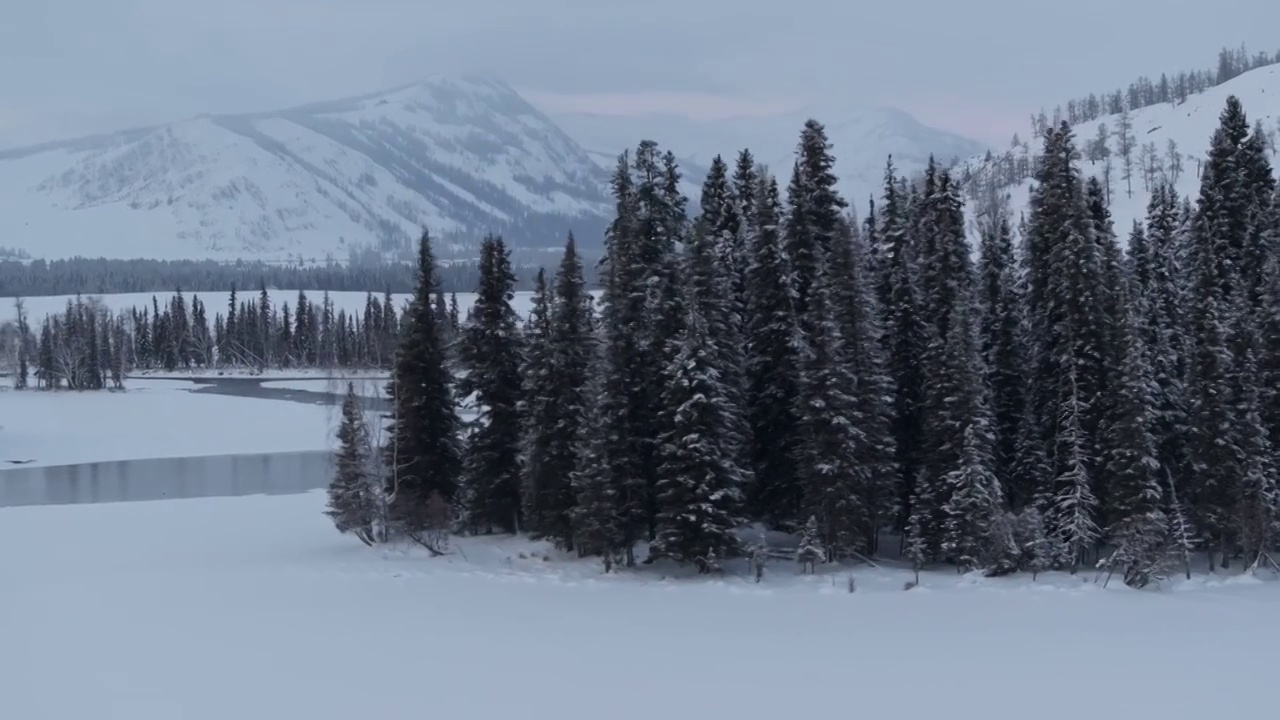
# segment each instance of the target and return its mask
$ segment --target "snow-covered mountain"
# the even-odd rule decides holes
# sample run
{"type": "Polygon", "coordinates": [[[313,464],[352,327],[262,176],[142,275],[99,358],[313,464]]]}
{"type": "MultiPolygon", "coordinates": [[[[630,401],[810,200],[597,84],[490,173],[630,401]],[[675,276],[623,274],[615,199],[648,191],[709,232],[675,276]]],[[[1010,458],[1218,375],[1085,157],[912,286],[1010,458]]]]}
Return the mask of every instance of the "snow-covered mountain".
{"type": "Polygon", "coordinates": [[[925,125],[906,112],[891,108],[825,110],[816,106],[797,111],[761,116],[743,116],[712,120],[699,120],[675,114],[647,114],[623,116],[582,113],[554,113],[550,116],[606,167],[612,167],[619,152],[636,146],[641,139],[651,139],[677,154],[693,196],[713,157],[718,154],[730,162],[742,148],[750,148],[758,161],[765,163],[784,185],[789,177],[801,128],[810,116],[823,122],[832,141],[841,191],[861,215],[865,210],[868,197],[880,195],[887,157],[892,154],[898,171],[910,174],[923,170],[931,153],[944,164],[985,152],[985,144],[925,125]]]}
{"type": "MultiPolygon", "coordinates": [[[[1100,160],[1090,161],[1089,146],[1099,135],[1099,125],[1105,125],[1108,133],[1107,146],[1111,155],[1110,187],[1111,199],[1110,209],[1118,236],[1125,242],[1134,220],[1143,221],[1150,196],[1151,180],[1174,179],[1178,194],[1196,199],[1199,193],[1199,170],[1207,155],[1212,135],[1217,128],[1228,97],[1234,95],[1240,100],[1251,125],[1260,120],[1265,131],[1272,135],[1272,155],[1277,152],[1276,136],[1280,133],[1280,66],[1273,65],[1253,70],[1177,104],[1160,104],[1130,112],[1134,142],[1131,178],[1125,181],[1119,134],[1120,116],[1112,115],[1072,127],[1082,156],[1079,165],[1085,177],[1095,177],[1106,183],[1106,163],[1100,160]],[[1145,144],[1154,147],[1155,161],[1143,163],[1145,144]],[[1170,140],[1176,145],[1177,163],[1170,153],[1170,140]],[[1182,165],[1179,173],[1173,169],[1176,164],[1182,165]]],[[[1031,140],[1029,149],[1009,150],[992,158],[974,157],[956,171],[962,176],[966,169],[977,177],[985,173],[1004,174],[1003,163],[1031,163],[1042,150],[1039,140],[1031,140]]],[[[1027,211],[1032,180],[1024,180],[1004,189],[1010,194],[1014,218],[1027,211]]]]}
{"type": "Polygon", "coordinates": [[[358,248],[408,249],[424,225],[442,239],[441,256],[472,257],[476,240],[486,232],[501,233],[513,246],[531,250],[561,248],[565,231],[574,230],[586,251],[599,247],[612,208],[607,181],[617,154],[651,138],[680,157],[687,194],[695,200],[710,160],[717,152],[729,157],[747,146],[786,182],[802,123],[811,115],[823,120],[834,143],[842,189],[861,212],[869,194],[878,191],[886,157],[892,153],[899,168],[909,173],[922,167],[931,152],[944,161],[980,152],[980,144],[923,125],[904,112],[886,109],[823,113],[811,109],[765,117],[743,117],[705,122],[672,115],[603,116],[563,114],[552,119],[499,80],[475,77],[439,77],[392,91],[272,112],[205,116],[169,124],[0,152],[0,244],[43,259],[73,256],[281,260],[344,258],[358,248]]]}
{"type": "Polygon", "coordinates": [[[345,257],[353,246],[395,247],[409,244],[425,225],[438,234],[473,238],[493,230],[520,247],[561,246],[565,232],[572,228],[585,238],[599,238],[611,206],[605,193],[606,174],[572,138],[505,84],[488,78],[439,78],[384,93],[254,115],[206,116],[166,125],[0,152],[0,244],[26,250],[36,257],[97,256],[112,257],[262,259],[345,257]]]}

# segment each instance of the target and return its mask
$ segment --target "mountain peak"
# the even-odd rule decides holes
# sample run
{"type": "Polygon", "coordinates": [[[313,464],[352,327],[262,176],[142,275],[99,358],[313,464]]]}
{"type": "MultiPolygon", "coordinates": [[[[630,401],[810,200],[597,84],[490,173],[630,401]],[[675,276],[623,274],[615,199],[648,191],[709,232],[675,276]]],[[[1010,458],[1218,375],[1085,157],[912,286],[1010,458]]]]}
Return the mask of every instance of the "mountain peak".
{"type": "Polygon", "coordinates": [[[12,152],[0,157],[0,234],[38,257],[92,256],[173,258],[196,257],[263,259],[345,257],[354,250],[370,247],[394,252],[409,248],[424,225],[442,239],[441,255],[473,252],[472,241],[488,232],[502,233],[516,247],[559,247],[566,232],[574,228],[584,240],[601,236],[609,204],[604,190],[606,175],[569,136],[499,79],[479,76],[435,76],[388,91],[263,113],[204,116],[159,126],[12,152]],[[103,236],[113,240],[94,248],[85,244],[103,236]]]}

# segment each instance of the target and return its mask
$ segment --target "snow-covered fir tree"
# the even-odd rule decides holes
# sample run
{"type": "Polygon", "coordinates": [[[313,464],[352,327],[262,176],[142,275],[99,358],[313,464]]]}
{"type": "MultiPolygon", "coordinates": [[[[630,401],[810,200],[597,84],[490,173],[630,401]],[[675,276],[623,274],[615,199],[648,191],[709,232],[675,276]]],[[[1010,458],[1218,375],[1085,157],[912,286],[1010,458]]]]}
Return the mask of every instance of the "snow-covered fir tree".
{"type": "Polygon", "coordinates": [[[663,382],[662,368],[669,363],[682,320],[676,248],[686,240],[685,199],[678,194],[679,175],[671,155],[661,156],[655,143],[644,140],[637,149],[633,162],[621,155],[612,183],[617,214],[608,231],[603,271],[601,384],[592,443],[594,467],[578,479],[581,492],[592,492],[595,498],[582,512],[608,513],[611,518],[582,516],[581,522],[617,529],[609,533],[608,543],[617,547],[588,547],[589,551],[620,555],[627,565],[634,564],[634,543],[656,531],[656,506],[652,493],[658,477],[657,437],[662,434],[659,419],[663,382]]]}
{"type": "Polygon", "coordinates": [[[859,462],[859,453],[866,443],[865,433],[857,421],[856,384],[832,287],[833,276],[824,270],[824,262],[811,289],[808,308],[812,325],[804,344],[805,356],[801,366],[801,381],[796,401],[796,413],[801,433],[797,456],[797,467],[804,511],[817,519],[821,538],[829,561],[865,550],[871,516],[864,493],[868,484],[868,469],[859,462]]]}
{"type": "MultiPolygon", "coordinates": [[[[550,337],[551,333],[551,298],[544,269],[539,269],[535,279],[531,311],[524,327],[524,354],[521,372],[524,390],[520,408],[524,429],[521,460],[522,474],[521,495],[524,526],[533,538],[542,538],[551,535],[548,527],[554,525],[555,510],[544,507],[552,504],[557,495],[554,489],[557,482],[569,483],[567,473],[557,473],[547,466],[548,433],[554,425],[552,391],[555,381],[551,363],[550,337]]],[[[556,537],[561,542],[572,536],[570,531],[556,537]]]]}
{"type": "Polygon", "coordinates": [[[530,318],[534,329],[526,365],[529,411],[527,417],[525,484],[529,513],[527,524],[536,536],[548,537],[567,550],[575,549],[572,515],[577,502],[572,481],[576,468],[580,442],[587,430],[592,397],[589,393],[589,376],[596,350],[591,296],[586,291],[581,260],[578,255],[574,237],[570,234],[547,303],[545,324],[530,318]]]}
{"type": "Polygon", "coordinates": [[[965,429],[960,463],[943,479],[948,497],[943,507],[944,520],[940,551],[943,556],[948,557],[962,570],[992,567],[1001,559],[1012,554],[1010,547],[1013,542],[1012,526],[1005,525],[1002,491],[998,480],[991,468],[990,448],[993,444],[985,418],[977,416],[965,429]]]}
{"type": "Polygon", "coordinates": [[[747,270],[746,315],[746,404],[751,433],[749,457],[755,478],[748,492],[748,506],[751,516],[764,519],[776,526],[785,526],[799,519],[801,490],[797,475],[798,423],[793,400],[797,396],[802,342],[794,304],[793,274],[781,240],[782,208],[776,179],[762,173],[757,180],[754,218],[749,246],[750,257],[747,270]]]}
{"type": "Polygon", "coordinates": [[[500,238],[489,236],[481,244],[480,282],[470,321],[463,329],[459,347],[459,361],[466,372],[459,384],[459,395],[474,397],[477,415],[466,443],[462,475],[466,501],[465,510],[466,522],[473,530],[481,532],[513,532],[521,528],[520,477],[520,455],[522,428],[520,415],[522,346],[517,316],[511,305],[514,281],[508,249],[500,238]]]}
{"type": "Polygon", "coordinates": [[[1098,509],[1098,501],[1093,492],[1083,422],[1089,409],[1081,397],[1075,370],[1071,369],[1062,383],[1061,400],[1059,408],[1054,460],[1054,467],[1058,469],[1046,514],[1047,531],[1058,542],[1059,564],[1075,572],[1098,540],[1100,531],[1095,519],[1098,509]]]}
{"type": "Polygon", "coordinates": [[[925,443],[923,423],[924,376],[920,361],[928,342],[927,327],[920,301],[916,255],[911,228],[909,203],[890,162],[886,171],[883,200],[876,234],[878,239],[877,268],[883,317],[882,343],[885,349],[886,366],[893,386],[893,430],[899,493],[897,527],[904,530],[911,511],[911,500],[922,465],[925,443]]]}
{"type": "Polygon", "coordinates": [[[817,564],[823,563],[828,554],[822,544],[819,522],[816,516],[810,516],[803,527],[796,553],[796,557],[801,566],[803,572],[812,572],[817,564]]]}
{"type": "MultiPolygon", "coordinates": [[[[740,512],[745,475],[737,459],[740,444],[735,436],[731,393],[717,369],[722,356],[712,340],[709,323],[701,316],[701,305],[692,298],[685,303],[686,314],[678,341],[679,349],[664,372],[666,387],[662,397],[664,417],[660,449],[661,462],[655,492],[657,511],[657,533],[649,548],[653,557],[669,557],[679,562],[695,564],[702,573],[717,569],[717,560],[739,549],[733,530],[741,523],[740,512]]],[[[692,281],[686,287],[694,293],[692,281]]]]}
{"type": "Polygon", "coordinates": [[[1037,496],[1045,515],[1049,535],[1067,544],[1066,563],[1075,567],[1096,538],[1098,504],[1093,483],[1099,472],[1098,441],[1109,380],[1117,375],[1108,344],[1114,322],[1107,316],[1106,263],[1097,236],[1101,222],[1089,213],[1085,189],[1075,165],[1076,153],[1071,129],[1065,124],[1046,133],[1045,152],[1036,176],[1026,234],[1028,348],[1031,376],[1022,450],[1021,471],[1040,475],[1015,480],[1038,489],[1037,496]]]}
{"type": "Polygon", "coordinates": [[[843,231],[843,215],[849,204],[838,194],[831,143],[822,124],[812,119],[805,122],[796,151],[796,159],[787,192],[788,210],[783,238],[784,249],[790,261],[795,283],[795,307],[802,331],[808,333],[812,324],[809,309],[810,295],[833,244],[843,231]]]}
{"type": "Polygon", "coordinates": [[[328,500],[326,512],[340,533],[351,533],[367,545],[375,543],[375,522],[378,517],[379,494],[384,490],[373,482],[374,478],[370,471],[370,463],[378,461],[371,457],[370,431],[361,411],[361,399],[357,394],[353,383],[349,382],[342,406],[342,418],[337,434],[339,447],[336,455],[334,475],[328,487],[328,500]]]}
{"type": "Polygon", "coordinates": [[[864,484],[859,490],[865,499],[869,520],[865,527],[866,537],[865,546],[870,553],[879,551],[880,530],[893,525],[900,506],[900,477],[897,471],[894,432],[894,384],[889,372],[883,341],[882,315],[874,285],[875,277],[871,251],[866,239],[857,231],[857,222],[851,218],[847,225],[848,236],[836,239],[829,266],[833,273],[846,353],[850,360],[855,377],[855,396],[856,420],[866,441],[858,448],[858,461],[864,470],[864,484]]]}
{"type": "Polygon", "coordinates": [[[1142,309],[1143,301],[1137,296],[1130,301],[1124,320],[1120,351],[1123,369],[1105,426],[1106,437],[1103,476],[1111,506],[1106,536],[1115,551],[1105,562],[1110,568],[1120,570],[1127,585],[1138,587],[1148,584],[1166,555],[1168,521],[1163,512],[1164,500],[1159,477],[1162,469],[1155,433],[1155,410],[1159,389],[1153,378],[1148,354],[1143,344],[1142,309]]]}
{"type": "Polygon", "coordinates": [[[748,449],[749,433],[746,406],[744,332],[743,319],[745,314],[744,281],[745,252],[740,242],[741,220],[738,214],[738,202],[729,181],[727,166],[717,155],[702,188],[701,209],[686,249],[683,268],[684,304],[695,303],[697,313],[706,324],[709,342],[714,353],[714,367],[725,392],[724,409],[728,414],[727,438],[736,463],[745,471],[750,468],[744,457],[748,449]]]}
{"type": "MultiPolygon", "coordinates": [[[[1035,488],[1024,483],[1013,484],[1020,421],[1026,405],[1023,378],[1025,360],[1020,331],[1023,320],[1018,272],[1007,195],[991,199],[980,218],[979,237],[978,299],[980,314],[980,344],[986,372],[985,382],[989,393],[993,440],[991,469],[1005,488],[1010,504],[1017,508],[1025,507],[1035,495],[1035,488]]],[[[1018,475],[1019,481],[1028,479],[1018,475]]]]}
{"type": "Polygon", "coordinates": [[[393,403],[390,437],[385,446],[385,461],[389,467],[392,524],[411,537],[423,538],[425,532],[438,530],[445,518],[440,517],[440,503],[451,504],[457,491],[461,464],[460,424],[453,391],[453,379],[447,367],[443,339],[437,326],[432,304],[435,285],[435,266],[428,233],[424,231],[418,245],[418,284],[407,310],[407,331],[401,338],[387,392],[393,403]]]}

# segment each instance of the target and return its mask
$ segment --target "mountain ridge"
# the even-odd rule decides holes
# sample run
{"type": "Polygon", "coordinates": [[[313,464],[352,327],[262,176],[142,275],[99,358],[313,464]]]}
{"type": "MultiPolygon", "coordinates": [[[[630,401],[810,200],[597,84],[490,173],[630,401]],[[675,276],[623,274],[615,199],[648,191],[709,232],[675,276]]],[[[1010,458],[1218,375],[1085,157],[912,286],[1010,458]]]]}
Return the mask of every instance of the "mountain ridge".
{"type": "Polygon", "coordinates": [[[166,258],[223,257],[246,252],[260,259],[276,256],[340,257],[369,244],[389,251],[408,247],[422,225],[445,237],[498,232],[520,245],[560,244],[570,228],[590,237],[601,232],[609,205],[603,189],[606,175],[569,136],[505,84],[486,79],[441,76],[386,91],[270,111],[239,114],[207,114],[186,120],[0,151],[0,233],[36,256],[91,255],[166,258]],[[63,240],[95,226],[108,228],[118,235],[90,250],[83,240],[63,240]]]}
{"type": "MultiPolygon", "coordinates": [[[[748,147],[785,179],[796,137],[810,111],[703,126],[705,144],[683,137],[678,123],[612,117],[607,133],[617,141],[604,143],[568,128],[492,74],[430,75],[416,82],[354,96],[247,113],[206,113],[187,119],[0,150],[0,239],[36,257],[88,256],[281,261],[343,259],[372,251],[391,255],[406,252],[424,225],[440,240],[442,259],[471,256],[479,237],[488,232],[501,233],[518,251],[547,252],[559,248],[572,229],[585,250],[599,248],[612,208],[607,182],[617,155],[648,136],[677,153],[684,179],[682,190],[695,200],[711,157],[748,147]]],[[[878,182],[885,156],[926,159],[929,153],[948,151],[937,133],[902,111],[880,108],[829,124],[837,147],[838,171],[856,208],[863,188],[878,182]]]]}

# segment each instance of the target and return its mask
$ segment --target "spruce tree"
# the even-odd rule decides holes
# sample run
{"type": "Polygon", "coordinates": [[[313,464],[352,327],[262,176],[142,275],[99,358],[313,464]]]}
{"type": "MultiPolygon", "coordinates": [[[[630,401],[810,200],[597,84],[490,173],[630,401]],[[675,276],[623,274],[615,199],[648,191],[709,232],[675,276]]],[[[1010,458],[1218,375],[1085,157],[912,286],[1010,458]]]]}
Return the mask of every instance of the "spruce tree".
{"type": "MultiPolygon", "coordinates": [[[[1097,379],[1098,387],[1089,426],[1098,438],[1093,454],[1096,459],[1096,478],[1106,475],[1101,470],[1106,461],[1102,430],[1117,395],[1115,389],[1124,371],[1123,367],[1129,282],[1103,189],[1096,178],[1090,177],[1085,184],[1085,200],[1092,226],[1092,237],[1098,249],[1090,255],[1097,264],[1096,274],[1098,284],[1093,291],[1096,296],[1096,316],[1104,323],[1098,334],[1092,374],[1097,379]]],[[[1112,506],[1107,482],[1097,482],[1095,488],[1102,516],[1100,522],[1109,522],[1112,506]]]]}
{"type": "MultiPolygon", "coordinates": [[[[931,341],[921,362],[929,371],[924,406],[926,448],[913,491],[908,533],[913,546],[924,551],[919,557],[924,563],[936,558],[955,557],[945,547],[949,507],[953,507],[953,493],[964,488],[964,483],[991,474],[991,452],[989,424],[983,398],[982,369],[969,307],[962,301],[951,308],[946,326],[952,337],[946,341],[941,340],[940,328],[931,329],[931,341]],[[967,448],[971,441],[978,444],[967,448]],[[966,465],[980,463],[981,467],[966,465]]],[[[994,517],[994,509],[1003,503],[997,479],[989,483],[981,479],[989,487],[980,494],[991,499],[986,518],[994,517]]],[[[981,542],[976,538],[963,538],[952,536],[951,549],[975,547],[981,542]]]]}
{"type": "Polygon", "coordinates": [[[1123,372],[1116,387],[1106,424],[1107,448],[1104,471],[1105,483],[1111,503],[1110,523],[1106,534],[1115,551],[1106,563],[1114,569],[1121,569],[1126,584],[1136,587],[1146,586],[1157,569],[1164,553],[1167,520],[1163,512],[1163,496],[1158,475],[1162,469],[1158,457],[1158,444],[1153,431],[1158,392],[1144,346],[1140,300],[1134,299],[1124,318],[1121,352],[1123,372]]]}
{"type": "Polygon", "coordinates": [[[817,564],[823,562],[827,556],[827,552],[822,544],[819,523],[816,516],[810,516],[803,528],[796,555],[798,561],[802,567],[802,572],[812,572],[817,564]]]}
{"type": "Polygon", "coordinates": [[[923,432],[924,376],[920,361],[928,342],[928,331],[920,301],[916,255],[911,230],[908,203],[890,162],[886,172],[878,232],[879,244],[878,258],[879,288],[884,316],[882,342],[885,348],[886,366],[893,385],[893,433],[896,456],[895,461],[899,473],[898,528],[905,529],[911,513],[911,501],[922,465],[925,442],[923,432]]]}
{"type": "Polygon", "coordinates": [[[747,447],[749,433],[746,416],[743,336],[745,253],[739,242],[741,225],[733,190],[729,183],[727,166],[716,156],[702,190],[700,215],[687,245],[683,270],[686,293],[683,302],[697,304],[697,313],[707,325],[708,339],[714,351],[714,368],[726,392],[725,410],[729,415],[728,431],[734,457],[742,458],[747,447]]]}
{"type": "MultiPolygon", "coordinates": [[[[1277,512],[1280,507],[1280,490],[1276,476],[1277,466],[1274,450],[1260,412],[1260,391],[1255,354],[1256,337],[1251,334],[1242,340],[1233,378],[1234,435],[1241,454],[1238,463],[1238,489],[1237,504],[1238,542],[1243,552],[1243,562],[1246,567],[1256,566],[1271,547],[1276,533],[1277,512]]],[[[1241,323],[1248,323],[1252,320],[1246,313],[1241,313],[1241,323]]]]}
{"type": "Polygon", "coordinates": [[[1053,485],[1055,491],[1046,514],[1046,525],[1059,546],[1059,562],[1074,573],[1084,559],[1085,553],[1092,549],[1101,532],[1095,521],[1098,501],[1092,491],[1088,452],[1083,424],[1089,408],[1082,400],[1075,370],[1071,368],[1062,384],[1055,449],[1054,466],[1058,470],[1053,485]]]}
{"type": "Polygon", "coordinates": [[[794,303],[793,275],[780,236],[781,206],[777,181],[769,175],[762,175],[757,182],[756,213],[750,245],[750,259],[747,271],[746,341],[747,411],[751,432],[750,457],[754,480],[748,493],[748,509],[752,517],[762,519],[775,526],[786,526],[799,520],[801,491],[796,472],[798,433],[794,400],[798,393],[801,339],[794,303]]]}
{"type": "Polygon", "coordinates": [[[850,238],[838,240],[832,254],[831,265],[843,311],[842,320],[845,336],[845,349],[855,375],[855,393],[856,419],[866,439],[858,452],[859,464],[864,468],[866,485],[861,488],[870,516],[866,529],[866,547],[872,554],[879,551],[879,530],[893,524],[900,506],[900,477],[897,470],[894,434],[894,385],[883,343],[882,311],[877,298],[872,254],[866,239],[856,232],[856,222],[850,221],[848,228],[850,238]]]}
{"type": "MultiPolygon", "coordinates": [[[[553,498],[557,495],[555,487],[557,482],[569,483],[567,475],[561,475],[547,465],[548,434],[555,421],[552,391],[555,381],[551,360],[551,300],[543,268],[539,270],[535,278],[532,309],[524,330],[525,351],[521,373],[524,385],[521,412],[524,430],[522,444],[522,480],[521,495],[525,527],[533,538],[543,538],[552,535],[554,522],[553,498]]],[[[563,542],[565,536],[557,535],[557,541],[563,542]]]]}
{"type": "Polygon", "coordinates": [[[1109,381],[1116,372],[1109,359],[1112,320],[1106,313],[1106,264],[1096,236],[1100,222],[1090,214],[1077,167],[1072,130],[1065,124],[1046,133],[1045,151],[1032,195],[1027,231],[1026,295],[1031,376],[1027,424],[1019,465],[1021,472],[1036,475],[1016,480],[1038,489],[1037,498],[1044,510],[1049,535],[1068,545],[1066,561],[1074,567],[1096,535],[1098,505],[1093,482],[1100,473],[1099,438],[1109,381]]]}
{"type": "Polygon", "coordinates": [[[1017,265],[1006,198],[990,207],[980,224],[979,266],[978,270],[981,350],[985,362],[986,384],[990,394],[991,429],[994,439],[992,450],[992,470],[1005,488],[1011,505],[1019,509],[1029,503],[1035,494],[1035,488],[1025,483],[1014,483],[1018,435],[1025,404],[1023,375],[1025,358],[1021,335],[1022,311],[1017,265]]]}
{"type": "Polygon", "coordinates": [[[1139,242],[1137,255],[1131,250],[1135,266],[1140,264],[1148,269],[1135,272],[1135,312],[1141,313],[1138,321],[1142,328],[1142,341],[1156,388],[1153,431],[1157,441],[1162,477],[1167,474],[1182,476],[1186,471],[1188,461],[1186,455],[1188,426],[1186,383],[1189,351],[1186,328],[1187,294],[1183,288],[1184,265],[1178,210],[1180,204],[1175,191],[1167,185],[1158,184],[1153,193],[1149,205],[1143,240],[1139,242]]]}
{"type": "MultiPolygon", "coordinates": [[[[515,277],[511,269],[509,252],[501,238],[489,236],[482,242],[479,285],[471,319],[463,331],[459,349],[459,360],[466,373],[459,384],[459,395],[474,396],[478,409],[474,427],[467,439],[462,475],[467,498],[466,519],[472,529],[483,532],[515,532],[521,528],[520,475],[520,455],[522,428],[519,407],[522,395],[521,369],[522,353],[517,316],[511,305],[515,277]]],[[[433,310],[433,320],[439,319],[433,310]]]]}
{"type": "Polygon", "coordinates": [[[328,489],[328,502],[326,512],[340,533],[351,533],[367,545],[374,544],[374,523],[377,516],[377,494],[383,491],[371,482],[370,463],[369,430],[361,412],[361,400],[354,389],[354,383],[349,382],[342,408],[342,419],[337,435],[339,446],[335,461],[335,472],[328,489]]]}
{"type": "Polygon", "coordinates": [[[566,550],[575,550],[574,508],[578,500],[571,480],[579,468],[577,462],[581,439],[587,434],[593,396],[589,395],[590,374],[596,350],[590,295],[585,290],[582,267],[574,238],[570,233],[557,275],[545,325],[535,319],[531,321],[536,334],[531,339],[525,373],[528,389],[526,484],[529,500],[528,524],[535,535],[549,538],[566,550]]]}
{"type": "Polygon", "coordinates": [[[668,362],[681,317],[674,251],[684,233],[683,202],[673,190],[675,167],[660,156],[655,142],[643,141],[630,163],[627,154],[621,155],[612,183],[617,211],[606,238],[601,317],[602,343],[597,411],[592,438],[584,443],[593,466],[576,479],[581,509],[575,520],[583,529],[587,551],[604,554],[607,566],[617,558],[629,566],[634,564],[634,543],[656,530],[656,505],[652,492],[657,479],[656,438],[661,435],[658,413],[663,381],[661,369],[668,362]]]}
{"type": "Polygon", "coordinates": [[[795,279],[796,309],[803,332],[809,332],[812,324],[808,308],[811,289],[834,243],[843,231],[843,214],[849,204],[838,194],[831,143],[822,124],[810,118],[805,124],[796,151],[796,160],[787,193],[788,211],[784,235],[784,248],[790,260],[795,279]]]}
{"type": "Polygon", "coordinates": [[[1189,292],[1189,367],[1187,383],[1190,422],[1187,449],[1190,458],[1188,492],[1195,523],[1206,537],[1212,569],[1214,552],[1220,552],[1223,567],[1227,566],[1240,539],[1237,500],[1246,491],[1243,482],[1252,454],[1250,428],[1237,417],[1242,392],[1240,365],[1246,362],[1253,333],[1248,258],[1249,225],[1255,199],[1248,187],[1244,147],[1249,128],[1237,98],[1230,97],[1211,142],[1209,157],[1203,171],[1199,201],[1193,214],[1189,242],[1192,282],[1189,292]]]}
{"type": "Polygon", "coordinates": [[[733,188],[737,211],[742,223],[741,227],[743,240],[742,249],[745,257],[747,253],[747,243],[754,229],[754,220],[757,216],[757,207],[756,202],[759,196],[759,185],[762,172],[757,166],[752,153],[746,148],[738,153],[733,178],[733,188]]]}
{"type": "Polygon", "coordinates": [[[737,460],[738,441],[733,435],[734,418],[729,391],[716,369],[720,354],[712,341],[709,325],[701,316],[698,302],[686,302],[686,317],[682,325],[678,352],[664,373],[667,384],[661,400],[668,416],[663,425],[666,431],[660,439],[661,464],[655,489],[657,508],[657,534],[650,548],[653,556],[695,563],[701,573],[717,569],[717,561],[738,549],[733,530],[738,524],[745,475],[737,460]]]}
{"type": "Polygon", "coordinates": [[[391,522],[411,537],[422,538],[427,530],[438,531],[441,522],[436,511],[439,502],[452,503],[456,494],[461,467],[460,426],[452,388],[453,378],[446,367],[443,340],[436,323],[431,301],[436,283],[429,233],[424,230],[419,242],[417,280],[414,294],[406,311],[408,318],[407,332],[401,337],[387,394],[392,399],[393,413],[385,460],[390,468],[392,504],[391,522]]]}
{"type": "Polygon", "coordinates": [[[804,513],[816,517],[828,561],[865,550],[865,539],[869,536],[870,512],[863,493],[868,485],[867,468],[859,462],[859,455],[867,443],[866,435],[857,422],[856,380],[847,352],[847,345],[833,286],[833,278],[823,263],[817,266],[816,283],[811,286],[808,309],[811,327],[804,344],[805,354],[801,367],[801,379],[795,412],[802,433],[796,456],[804,513]]]}
{"type": "Polygon", "coordinates": [[[1011,530],[1000,527],[1004,514],[1001,486],[992,469],[993,462],[990,456],[991,439],[985,418],[978,416],[965,429],[960,463],[944,478],[948,498],[942,509],[944,519],[940,550],[942,555],[951,558],[962,571],[992,566],[1006,552],[1011,536],[1011,530]]]}
{"type": "Polygon", "coordinates": [[[629,559],[630,549],[629,534],[621,511],[625,508],[623,492],[625,486],[617,482],[613,470],[605,464],[620,440],[605,419],[619,415],[618,395],[605,394],[606,362],[608,357],[602,352],[596,356],[585,390],[600,400],[588,408],[585,428],[575,448],[572,482],[576,503],[571,513],[575,545],[580,555],[595,554],[602,558],[606,572],[629,559]]]}

